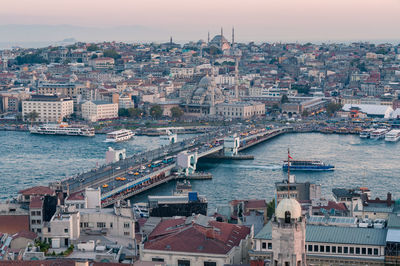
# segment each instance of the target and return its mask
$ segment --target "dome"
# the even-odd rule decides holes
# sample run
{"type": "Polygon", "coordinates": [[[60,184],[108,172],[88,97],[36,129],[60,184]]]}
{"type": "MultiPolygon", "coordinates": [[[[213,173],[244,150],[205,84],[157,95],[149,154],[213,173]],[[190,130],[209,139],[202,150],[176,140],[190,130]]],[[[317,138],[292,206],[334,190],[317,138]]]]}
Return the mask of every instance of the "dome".
{"type": "Polygon", "coordinates": [[[213,82],[211,77],[207,76],[204,76],[200,81],[198,85],[198,87],[204,88],[208,88],[208,87],[212,86],[213,82]]]}
{"type": "Polygon", "coordinates": [[[197,89],[196,89],[194,93],[195,96],[201,96],[205,94],[206,90],[205,88],[201,87],[197,89]]]}
{"type": "Polygon", "coordinates": [[[292,219],[297,219],[301,217],[301,207],[299,203],[296,199],[290,199],[284,198],[286,199],[281,200],[277,207],[275,211],[275,215],[278,219],[279,218],[285,219],[285,212],[289,211],[292,219]]]}

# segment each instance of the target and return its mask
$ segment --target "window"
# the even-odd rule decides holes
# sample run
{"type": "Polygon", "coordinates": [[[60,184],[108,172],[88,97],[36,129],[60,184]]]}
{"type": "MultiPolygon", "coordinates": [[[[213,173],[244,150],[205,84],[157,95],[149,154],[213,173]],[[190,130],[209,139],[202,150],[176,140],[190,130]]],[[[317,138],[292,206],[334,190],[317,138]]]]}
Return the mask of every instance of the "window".
{"type": "Polygon", "coordinates": [[[354,247],[350,247],[350,254],[354,254],[354,247]]]}
{"type": "Polygon", "coordinates": [[[337,250],[339,252],[337,253],[342,253],[342,247],[339,246],[337,250]]]}
{"type": "Polygon", "coordinates": [[[36,220],[32,220],[32,224],[36,224],[36,220]]]}
{"type": "Polygon", "coordinates": [[[362,254],[365,255],[366,253],[366,248],[362,248],[362,254]]]}
{"type": "Polygon", "coordinates": [[[113,228],[113,224],[114,223],[110,222],[110,228],[113,228]]]}
{"type": "Polygon", "coordinates": [[[285,266],[290,266],[290,262],[285,262],[285,266]]]}
{"type": "Polygon", "coordinates": [[[326,252],[329,253],[330,253],[330,246],[326,246],[325,249],[326,252]]]}
{"type": "Polygon", "coordinates": [[[68,233],[68,228],[65,228],[64,231],[66,233],[68,233]]]}
{"type": "Polygon", "coordinates": [[[324,252],[325,250],[323,245],[321,245],[320,248],[320,252],[324,252]]]}
{"type": "Polygon", "coordinates": [[[266,243],[264,241],[262,244],[262,249],[266,249],[266,243]]]}
{"type": "Polygon", "coordinates": [[[130,234],[130,232],[124,232],[124,236],[129,236],[130,234]]]}
{"type": "Polygon", "coordinates": [[[343,249],[345,254],[348,254],[349,249],[347,248],[349,247],[344,247],[343,249]]]}
{"type": "MultiPolygon", "coordinates": [[[[49,226],[48,228],[48,233],[52,232],[51,231],[51,228],[49,226]]],[[[50,240],[49,239],[49,241],[50,241],[50,240]]]]}
{"type": "Polygon", "coordinates": [[[379,252],[377,248],[374,248],[374,255],[377,255],[375,256],[379,255],[379,252]]]}
{"type": "Polygon", "coordinates": [[[188,260],[178,260],[178,266],[190,266],[190,261],[188,260]]]}
{"type": "Polygon", "coordinates": [[[268,249],[272,249],[272,243],[268,243],[268,249]]]}
{"type": "Polygon", "coordinates": [[[130,227],[130,223],[124,223],[124,228],[129,228],[130,227]]]}
{"type": "Polygon", "coordinates": [[[38,233],[41,233],[41,229],[39,227],[37,230],[38,233]]]}
{"type": "Polygon", "coordinates": [[[100,228],[105,228],[106,227],[105,222],[97,222],[97,227],[100,228]]]}
{"type": "Polygon", "coordinates": [[[360,248],[358,247],[356,247],[356,254],[360,254],[360,248]]]}
{"type": "Polygon", "coordinates": [[[216,262],[204,262],[204,266],[216,266],[217,265],[216,262]]]}
{"type": "Polygon", "coordinates": [[[336,253],[336,246],[332,246],[332,253],[336,253]]]}
{"type": "Polygon", "coordinates": [[[314,252],[318,252],[318,245],[314,245],[314,252]]]}
{"type": "Polygon", "coordinates": [[[372,255],[372,248],[368,248],[368,255],[372,255]]]}
{"type": "Polygon", "coordinates": [[[308,245],[308,251],[311,252],[312,252],[312,245],[308,245]]]}

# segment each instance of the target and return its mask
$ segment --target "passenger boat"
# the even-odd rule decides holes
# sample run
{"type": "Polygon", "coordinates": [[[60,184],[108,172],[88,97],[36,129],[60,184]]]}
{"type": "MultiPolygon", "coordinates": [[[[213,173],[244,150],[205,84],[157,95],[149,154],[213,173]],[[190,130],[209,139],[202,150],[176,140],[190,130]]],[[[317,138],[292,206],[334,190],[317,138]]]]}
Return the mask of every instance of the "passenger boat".
{"type": "Polygon", "coordinates": [[[86,136],[91,137],[95,135],[95,131],[93,127],[89,127],[85,125],[70,125],[67,123],[62,122],[64,123],[56,124],[47,124],[37,125],[29,127],[29,129],[30,133],[34,134],[55,135],[80,136],[86,136]]]}
{"type": "Polygon", "coordinates": [[[142,202],[138,202],[133,205],[133,209],[134,213],[137,218],[148,218],[149,216],[149,207],[147,203],[142,202]]]}
{"type": "Polygon", "coordinates": [[[392,130],[387,133],[386,133],[385,137],[385,141],[391,142],[395,142],[399,140],[400,138],[400,130],[396,129],[392,130]]]}
{"type": "Polygon", "coordinates": [[[386,133],[390,130],[383,128],[379,128],[381,129],[377,129],[371,132],[370,138],[375,140],[385,138],[386,133]]]}
{"type": "Polygon", "coordinates": [[[361,131],[359,136],[361,137],[359,138],[370,138],[371,132],[372,132],[376,129],[369,128],[367,129],[365,129],[361,131]]]}
{"type": "Polygon", "coordinates": [[[332,165],[326,164],[322,162],[319,160],[289,160],[289,164],[288,166],[288,162],[286,159],[283,164],[283,170],[287,171],[289,166],[290,166],[290,171],[330,171],[334,170],[334,166],[332,165]]]}
{"type": "Polygon", "coordinates": [[[134,135],[134,133],[130,130],[124,129],[122,129],[120,130],[108,133],[107,134],[105,142],[118,142],[125,141],[131,139],[134,135]]]}

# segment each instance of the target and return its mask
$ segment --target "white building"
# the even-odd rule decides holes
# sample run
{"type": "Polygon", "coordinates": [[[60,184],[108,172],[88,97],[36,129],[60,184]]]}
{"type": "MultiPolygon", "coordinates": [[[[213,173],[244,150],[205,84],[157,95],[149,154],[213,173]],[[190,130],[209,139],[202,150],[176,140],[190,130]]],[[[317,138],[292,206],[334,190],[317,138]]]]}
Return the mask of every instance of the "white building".
{"type": "Polygon", "coordinates": [[[221,103],[216,105],[216,114],[227,118],[235,118],[246,119],[255,116],[260,116],[265,114],[265,105],[262,103],[252,102],[254,103],[248,102],[249,103],[239,102],[233,102],[231,103],[221,103]]]}
{"type": "Polygon", "coordinates": [[[121,96],[123,97],[119,97],[118,102],[118,108],[123,108],[125,109],[134,108],[134,102],[131,97],[125,96],[121,96]]]}
{"type": "Polygon", "coordinates": [[[174,67],[170,69],[170,75],[174,78],[189,78],[193,76],[194,74],[194,68],[187,68],[183,67],[183,68],[174,67]]]}
{"type": "Polygon", "coordinates": [[[73,101],[69,98],[65,98],[59,97],[55,95],[33,95],[31,99],[22,102],[22,115],[24,120],[28,119],[27,118],[27,114],[35,111],[38,115],[36,121],[41,122],[60,122],[66,117],[70,116],[73,112],[73,101]]]}
{"type": "Polygon", "coordinates": [[[94,122],[100,120],[117,118],[118,116],[118,104],[116,103],[112,103],[104,101],[88,101],[82,104],[82,115],[83,119],[94,122]]]}
{"type": "Polygon", "coordinates": [[[89,64],[95,69],[109,69],[114,67],[115,61],[113,58],[103,57],[99,58],[97,58],[90,60],[89,64]]]}

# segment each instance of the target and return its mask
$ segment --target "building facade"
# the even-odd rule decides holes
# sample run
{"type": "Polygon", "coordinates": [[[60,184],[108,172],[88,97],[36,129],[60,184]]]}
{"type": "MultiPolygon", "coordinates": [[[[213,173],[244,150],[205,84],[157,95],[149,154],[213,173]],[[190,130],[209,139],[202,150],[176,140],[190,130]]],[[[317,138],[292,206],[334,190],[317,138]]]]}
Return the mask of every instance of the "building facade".
{"type": "Polygon", "coordinates": [[[36,120],[38,122],[61,122],[65,118],[70,116],[74,112],[73,109],[74,107],[73,100],[67,97],[52,96],[44,95],[33,95],[30,100],[26,100],[22,102],[22,115],[24,120],[27,120],[27,115],[32,112],[37,112],[38,116],[36,120]]]}
{"type": "Polygon", "coordinates": [[[100,120],[117,118],[118,116],[118,104],[116,103],[112,103],[104,101],[88,101],[82,104],[82,118],[86,120],[94,122],[100,120]]]}

